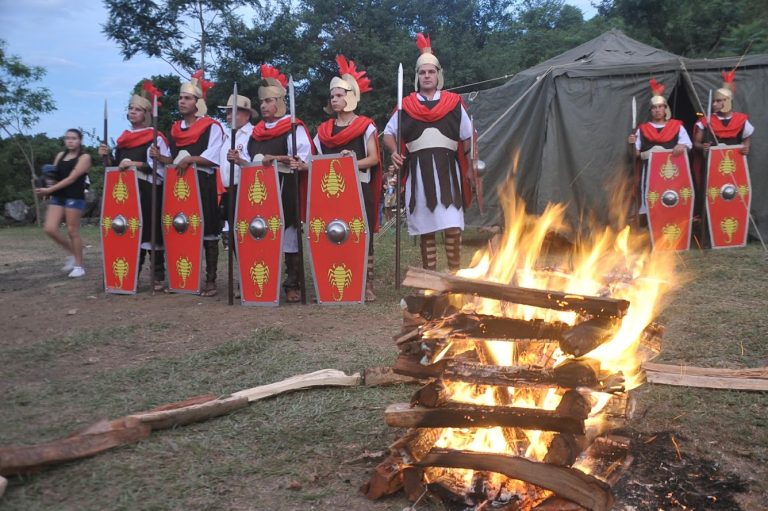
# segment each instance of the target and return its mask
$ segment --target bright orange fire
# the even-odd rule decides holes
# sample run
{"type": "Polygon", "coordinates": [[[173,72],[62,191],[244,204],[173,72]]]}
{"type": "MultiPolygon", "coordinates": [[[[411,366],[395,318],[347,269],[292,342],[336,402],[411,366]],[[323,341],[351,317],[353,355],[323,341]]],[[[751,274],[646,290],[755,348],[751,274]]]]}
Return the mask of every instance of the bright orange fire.
{"type": "MultiPolygon", "coordinates": [[[[506,232],[504,238],[475,254],[470,268],[459,271],[459,276],[531,288],[558,291],[572,294],[609,297],[627,300],[631,305],[610,340],[583,357],[601,361],[601,370],[624,373],[626,390],[639,386],[638,372],[641,363],[637,351],[643,331],[656,315],[662,297],[676,284],[674,256],[670,252],[652,251],[646,237],[632,235],[628,227],[618,232],[608,228],[595,229],[588,238],[581,237],[575,247],[565,255],[548,253],[548,234],[566,232],[565,207],[553,204],[540,216],[526,215],[524,205],[509,192],[506,201],[506,232]]],[[[501,428],[481,428],[463,429],[445,428],[435,447],[518,455],[541,461],[546,454],[554,433],[516,430],[521,440],[510,439],[501,428]]],[[[554,389],[507,389],[503,402],[499,401],[498,390],[485,386],[451,383],[446,391],[453,402],[526,407],[554,410],[562,397],[554,389]]],[[[557,321],[573,325],[583,319],[573,312],[564,312],[467,296],[461,307],[464,312],[549,321],[557,321]]],[[[485,341],[491,364],[508,366],[533,364],[540,354],[515,349],[515,342],[485,341]]],[[[599,423],[602,409],[613,395],[591,391],[593,407],[586,427],[599,423]]],[[[546,367],[556,367],[568,358],[556,347],[546,367]]],[[[460,470],[456,473],[468,486],[472,481],[473,471],[460,470]]],[[[579,466],[581,470],[587,471],[589,467],[579,466]]]]}

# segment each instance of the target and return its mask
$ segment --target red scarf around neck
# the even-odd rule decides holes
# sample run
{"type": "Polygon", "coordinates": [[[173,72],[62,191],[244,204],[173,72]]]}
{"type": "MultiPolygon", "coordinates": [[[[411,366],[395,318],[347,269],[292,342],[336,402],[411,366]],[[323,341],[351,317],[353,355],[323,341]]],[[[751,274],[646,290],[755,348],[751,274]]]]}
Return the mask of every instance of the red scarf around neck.
{"type": "Polygon", "coordinates": [[[345,145],[354,139],[363,135],[366,131],[369,125],[376,126],[373,120],[365,116],[357,116],[348,126],[341,130],[333,136],[334,118],[329,119],[318,126],[318,137],[321,143],[327,147],[334,148],[345,145]]]}
{"type": "Polygon", "coordinates": [[[727,126],[722,121],[717,115],[712,114],[710,121],[710,124],[715,133],[718,138],[728,139],[732,139],[737,137],[744,127],[748,117],[746,114],[738,112],[733,112],[727,126]]]}
{"type": "Polygon", "coordinates": [[[403,99],[403,109],[409,116],[417,120],[430,123],[438,121],[453,110],[459,102],[463,103],[459,95],[451,92],[441,91],[440,98],[435,106],[430,109],[419,99],[418,95],[415,91],[403,99]]]}
{"type": "MultiPolygon", "coordinates": [[[[152,142],[153,140],[153,134],[154,130],[151,128],[146,128],[136,131],[125,130],[118,138],[116,142],[118,148],[125,149],[129,149],[142,146],[152,142]]],[[[162,133],[158,131],[157,133],[167,144],[167,141],[162,133]]]]}
{"type": "Polygon", "coordinates": [[[648,142],[661,144],[677,139],[682,122],[675,119],[669,119],[660,131],[649,122],[640,125],[640,131],[643,138],[648,142]]]}
{"type": "Polygon", "coordinates": [[[195,123],[185,129],[182,129],[181,124],[182,121],[176,121],[173,125],[171,131],[171,135],[177,147],[185,147],[194,144],[206,130],[209,127],[214,124],[219,125],[218,121],[206,116],[197,119],[195,123]]]}

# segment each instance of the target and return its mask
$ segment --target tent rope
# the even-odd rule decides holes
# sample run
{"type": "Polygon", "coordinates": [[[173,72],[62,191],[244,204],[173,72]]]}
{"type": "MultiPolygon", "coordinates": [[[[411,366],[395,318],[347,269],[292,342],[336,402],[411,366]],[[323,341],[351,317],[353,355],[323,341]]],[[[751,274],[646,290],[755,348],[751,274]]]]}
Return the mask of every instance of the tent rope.
{"type": "MultiPolygon", "coordinates": [[[[763,239],[756,222],[743,197],[739,193],[739,198],[747,210],[748,217],[762,246],[764,252],[768,255],[768,247],[763,239]]],[[[686,77],[693,91],[698,107],[702,112],[706,112],[696,90],[693,80],[682,58],[678,59],[682,70],[686,77]]],[[[731,176],[734,185],[737,185],[735,177],[731,176]]],[[[709,121],[707,118],[707,123],[709,126],[709,121]]],[[[714,140],[717,140],[716,136],[714,140]]]]}
{"type": "Polygon", "coordinates": [[[514,77],[517,74],[507,74],[493,78],[475,82],[461,85],[446,89],[446,91],[452,91],[463,88],[481,84],[493,81],[505,79],[514,77]]]}

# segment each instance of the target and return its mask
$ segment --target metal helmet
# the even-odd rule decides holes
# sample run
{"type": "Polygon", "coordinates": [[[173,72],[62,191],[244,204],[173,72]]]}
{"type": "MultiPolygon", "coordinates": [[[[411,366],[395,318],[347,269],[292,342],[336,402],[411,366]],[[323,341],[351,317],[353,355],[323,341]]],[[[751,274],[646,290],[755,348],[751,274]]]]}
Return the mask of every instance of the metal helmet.
{"type": "Polygon", "coordinates": [[[427,64],[432,64],[437,68],[438,78],[437,89],[442,90],[444,83],[443,71],[439,61],[432,51],[430,36],[425,36],[421,33],[418,33],[416,39],[416,43],[421,53],[416,62],[415,69],[415,82],[414,86],[416,91],[419,91],[418,73],[420,66],[427,64]]]}
{"type": "Polygon", "coordinates": [[[187,93],[196,97],[197,101],[196,105],[197,109],[196,116],[201,118],[207,114],[207,106],[205,102],[205,98],[207,94],[207,90],[212,87],[214,83],[207,81],[203,78],[204,70],[197,70],[192,76],[190,82],[183,83],[180,88],[180,93],[187,93]]]}
{"type": "Polygon", "coordinates": [[[671,117],[671,111],[668,103],[666,99],[663,94],[665,89],[665,85],[658,83],[654,78],[650,78],[649,82],[652,92],[652,96],[650,102],[651,106],[661,105],[665,105],[665,120],[669,120],[671,117]]]}
{"type": "Polygon", "coordinates": [[[727,114],[731,112],[733,107],[733,98],[735,90],[735,85],[734,81],[735,77],[735,69],[729,72],[722,71],[723,80],[723,86],[715,91],[712,99],[721,99],[725,101],[720,112],[724,114],[727,114]]]}
{"type": "Polygon", "coordinates": [[[346,91],[345,99],[347,104],[343,111],[347,112],[353,112],[357,107],[362,93],[372,91],[370,79],[366,76],[366,71],[357,71],[355,65],[354,61],[348,60],[343,55],[339,55],[335,58],[338,65],[340,75],[333,78],[330,83],[329,90],[336,88],[340,88],[346,91]]]}
{"type": "Polygon", "coordinates": [[[144,117],[143,126],[148,127],[152,125],[152,103],[148,99],[143,96],[138,94],[135,94],[131,96],[128,107],[134,106],[139,108],[144,111],[144,117]]]}
{"type": "Polygon", "coordinates": [[[285,115],[287,111],[285,97],[287,93],[288,81],[284,74],[280,73],[278,69],[263,63],[260,68],[262,81],[265,83],[258,88],[258,96],[260,101],[269,98],[275,98],[277,101],[277,108],[276,117],[281,117],[285,115]]]}

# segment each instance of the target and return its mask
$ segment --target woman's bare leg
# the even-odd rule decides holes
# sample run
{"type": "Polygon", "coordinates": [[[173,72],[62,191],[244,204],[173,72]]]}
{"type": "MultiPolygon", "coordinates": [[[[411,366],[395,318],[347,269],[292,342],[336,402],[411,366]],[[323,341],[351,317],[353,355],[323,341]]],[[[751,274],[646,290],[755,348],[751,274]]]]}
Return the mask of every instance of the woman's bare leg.
{"type": "Polygon", "coordinates": [[[65,216],[65,209],[63,206],[55,205],[49,205],[46,212],[44,227],[44,232],[56,243],[66,250],[68,254],[72,255],[73,251],[70,240],[64,237],[59,231],[60,225],[65,216]]]}
{"type": "Polygon", "coordinates": [[[65,208],[65,215],[69,238],[71,243],[71,250],[75,258],[75,265],[82,267],[83,263],[82,239],[80,235],[80,223],[82,215],[82,211],[74,208],[65,208]]]}

